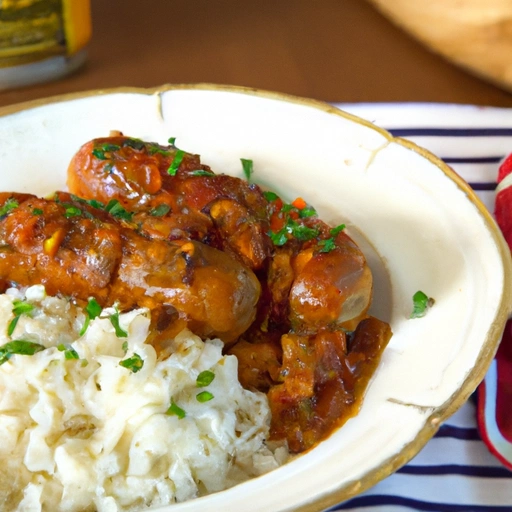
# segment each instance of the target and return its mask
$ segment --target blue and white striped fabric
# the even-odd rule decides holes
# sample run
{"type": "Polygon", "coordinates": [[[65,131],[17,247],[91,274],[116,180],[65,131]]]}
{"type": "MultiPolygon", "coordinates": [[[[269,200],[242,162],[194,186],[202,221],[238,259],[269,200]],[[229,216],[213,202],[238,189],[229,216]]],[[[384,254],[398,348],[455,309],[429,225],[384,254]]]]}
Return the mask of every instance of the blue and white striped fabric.
{"type": "MultiPolygon", "coordinates": [[[[488,450],[477,431],[476,408],[476,394],[463,407],[442,426],[436,435],[412,461],[397,472],[361,495],[330,509],[334,511],[381,512],[423,511],[430,512],[512,512],[512,474],[488,450]]],[[[336,104],[342,109],[364,118],[390,131],[393,135],[409,139],[440,157],[471,185],[491,212],[493,212],[498,165],[504,156],[512,152],[512,109],[436,104],[336,104]]]]}

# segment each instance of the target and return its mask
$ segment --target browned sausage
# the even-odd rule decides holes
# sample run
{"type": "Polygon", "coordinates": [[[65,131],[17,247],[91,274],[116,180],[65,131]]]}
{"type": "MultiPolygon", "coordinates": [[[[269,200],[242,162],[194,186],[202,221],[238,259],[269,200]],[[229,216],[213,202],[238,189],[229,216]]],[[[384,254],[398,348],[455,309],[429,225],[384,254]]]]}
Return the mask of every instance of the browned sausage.
{"type": "Polygon", "coordinates": [[[175,238],[188,238],[205,242],[232,254],[252,269],[260,269],[264,267],[270,252],[266,211],[266,202],[259,187],[230,176],[214,174],[209,167],[201,164],[199,157],[179,150],[174,145],[164,146],[121,136],[93,139],[81,147],[70,163],[68,171],[68,187],[71,192],[86,199],[94,199],[107,203],[111,200],[116,199],[128,210],[139,214],[138,219],[142,230],[154,237],[175,238]]]}
{"type": "Polygon", "coordinates": [[[0,278],[23,285],[43,283],[51,296],[58,293],[84,300],[93,295],[103,306],[118,303],[122,309],[144,306],[154,309],[164,305],[172,306],[191,329],[204,338],[217,336],[228,342],[234,340],[249,327],[254,318],[260,291],[259,282],[251,271],[225,253],[195,241],[173,242],[146,239],[131,228],[122,225],[106,213],[79,202],[65,201],[67,194],[59,194],[59,202],[33,197],[22,201],[0,220],[0,278]]]}

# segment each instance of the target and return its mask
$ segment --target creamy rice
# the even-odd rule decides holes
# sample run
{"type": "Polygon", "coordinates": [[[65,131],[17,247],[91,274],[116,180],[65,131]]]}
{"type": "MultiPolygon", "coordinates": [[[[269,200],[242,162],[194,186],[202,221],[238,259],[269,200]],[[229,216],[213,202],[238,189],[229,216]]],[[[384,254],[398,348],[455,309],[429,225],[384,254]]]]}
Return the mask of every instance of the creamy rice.
{"type": "Polygon", "coordinates": [[[24,291],[12,289],[0,297],[0,346],[14,339],[30,340],[47,348],[32,355],[14,355],[0,367],[0,507],[3,512],[74,511],[133,511],[182,501],[220,490],[275,468],[286,460],[285,447],[270,450],[266,444],[270,413],[265,395],[243,389],[237,380],[237,359],[233,356],[223,356],[221,340],[202,341],[187,330],[172,341],[173,354],[161,361],[152,346],[145,343],[149,325],[149,312],[143,309],[119,315],[120,327],[129,334],[118,338],[110,317],[116,311],[111,308],[92,320],[84,336],[78,336],[85,319],[82,310],[65,299],[45,296],[43,286],[33,286],[24,291]],[[35,305],[33,311],[21,315],[12,336],[7,335],[15,298],[35,305]],[[119,364],[139,355],[144,365],[137,373],[119,364]],[[199,388],[196,379],[204,371],[214,374],[213,382],[199,388]],[[198,402],[197,395],[205,390],[208,401],[198,402]]]}

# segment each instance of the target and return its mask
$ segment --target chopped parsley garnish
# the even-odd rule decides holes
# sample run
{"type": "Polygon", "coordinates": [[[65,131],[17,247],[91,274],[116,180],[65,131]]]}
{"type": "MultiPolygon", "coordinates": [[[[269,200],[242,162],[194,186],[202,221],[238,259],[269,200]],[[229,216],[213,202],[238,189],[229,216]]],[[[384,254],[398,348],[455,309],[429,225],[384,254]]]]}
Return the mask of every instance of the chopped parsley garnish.
{"type": "Polygon", "coordinates": [[[288,240],[288,233],[285,228],[283,228],[276,233],[275,233],[271,231],[269,235],[274,245],[279,247],[285,245],[288,240]]]}
{"type": "Polygon", "coordinates": [[[129,222],[132,220],[133,213],[127,211],[120,203],[117,199],[112,199],[104,208],[106,212],[110,213],[113,216],[129,222]]]}
{"type": "Polygon", "coordinates": [[[34,305],[20,300],[15,299],[13,302],[13,310],[12,310],[15,315],[20,315],[24,313],[28,313],[32,311],[34,309],[34,305]]]}
{"type": "Polygon", "coordinates": [[[275,233],[271,231],[269,235],[274,245],[279,246],[285,245],[289,238],[289,237],[293,237],[300,241],[307,241],[319,236],[319,230],[315,228],[311,228],[298,222],[290,217],[288,217],[284,226],[279,231],[275,233]]]}
{"type": "Polygon", "coordinates": [[[43,214],[43,210],[38,208],[34,208],[32,211],[33,215],[41,215],[43,214]]]}
{"type": "Polygon", "coordinates": [[[209,385],[214,380],[215,376],[214,372],[207,370],[200,372],[196,380],[196,383],[197,387],[205,387],[209,385]]]}
{"type": "Polygon", "coordinates": [[[171,152],[168,150],[156,144],[148,144],[147,146],[149,155],[160,154],[164,156],[170,156],[171,152]]]}
{"type": "Polygon", "coordinates": [[[65,211],[64,216],[67,218],[78,216],[82,215],[82,210],[81,210],[77,207],[71,205],[69,206],[65,205],[65,211]]]}
{"type": "Polygon", "coordinates": [[[78,360],[79,356],[75,349],[70,345],[58,344],[57,348],[60,352],[64,352],[65,359],[68,360],[78,360]]]}
{"type": "Polygon", "coordinates": [[[16,354],[25,355],[32,355],[45,349],[45,347],[39,344],[33,342],[22,340],[15,340],[10,342],[9,342],[0,347],[0,365],[5,363],[10,359],[12,355],[16,354]]]}
{"type": "Polygon", "coordinates": [[[318,244],[320,248],[319,252],[322,253],[326,253],[330,252],[336,248],[336,246],[334,238],[328,238],[330,239],[320,240],[318,244]]]}
{"type": "Polygon", "coordinates": [[[319,235],[319,230],[315,228],[311,228],[305,225],[295,223],[291,225],[290,231],[292,235],[300,241],[306,241],[310,240],[314,238],[319,235]]]}
{"type": "Polygon", "coordinates": [[[333,250],[337,247],[335,241],[336,236],[346,227],[345,224],[341,224],[330,230],[331,237],[327,239],[318,241],[320,248],[319,253],[327,253],[333,250]]]}
{"type": "Polygon", "coordinates": [[[410,317],[412,319],[416,318],[420,318],[426,315],[428,308],[432,307],[435,302],[433,298],[429,298],[425,293],[421,291],[417,291],[413,296],[413,310],[410,317]]]}
{"type": "MultiPolygon", "coordinates": [[[[102,202],[95,199],[87,200],[74,195],[69,195],[73,200],[85,204],[87,204],[97,209],[101,209],[113,216],[129,222],[131,221],[133,216],[133,212],[129,212],[120,204],[119,200],[115,199],[110,200],[108,204],[104,205],[102,202]]],[[[85,214],[84,212],[70,204],[61,203],[66,207],[66,211],[70,210],[70,216],[77,215],[81,213],[85,214]],[[80,213],[73,213],[73,208],[80,213]]]]}
{"type": "Polygon", "coordinates": [[[136,373],[142,369],[144,364],[144,362],[140,356],[136,353],[134,353],[133,356],[127,359],[120,361],[120,365],[130,370],[134,373],[136,373]]]}
{"type": "Polygon", "coordinates": [[[120,149],[119,145],[107,143],[104,143],[97,146],[92,150],[92,154],[97,158],[101,160],[106,160],[109,158],[106,154],[120,149]]]}
{"type": "Polygon", "coordinates": [[[168,143],[173,146],[175,146],[176,137],[171,137],[168,139],[168,143]]]}
{"type": "Polygon", "coordinates": [[[174,400],[171,400],[171,404],[167,411],[166,412],[167,415],[174,415],[181,419],[185,418],[186,414],[186,412],[175,403],[174,400]]]}
{"type": "Polygon", "coordinates": [[[124,341],[122,345],[122,349],[125,355],[128,351],[128,342],[126,341],[124,341]]]}
{"type": "Polygon", "coordinates": [[[337,236],[340,232],[344,230],[346,226],[345,224],[341,224],[335,227],[330,230],[330,234],[333,236],[337,236]]]}
{"type": "MultiPolygon", "coordinates": [[[[71,194],[70,195],[71,199],[74,201],[89,205],[95,208],[100,209],[105,209],[105,205],[101,202],[95,199],[87,200],[75,195],[71,194]]],[[[56,202],[59,202],[56,196],[56,202]]]]}
{"type": "Polygon", "coordinates": [[[199,393],[196,396],[197,401],[203,403],[211,400],[214,398],[213,394],[207,391],[203,391],[199,393]]]}
{"type": "Polygon", "coordinates": [[[279,199],[279,196],[275,193],[271,191],[265,191],[264,190],[263,195],[268,202],[271,202],[275,200],[279,199]]]}
{"type": "Polygon", "coordinates": [[[116,309],[115,313],[110,316],[110,320],[115,330],[116,336],[119,337],[127,337],[128,333],[120,327],[119,318],[119,311],[116,309]]]}
{"type": "Polygon", "coordinates": [[[8,326],[7,333],[10,337],[12,335],[15,329],[20,317],[24,314],[28,314],[32,312],[35,306],[29,303],[16,299],[13,302],[13,307],[12,311],[15,316],[11,321],[8,326]]]}
{"type": "Polygon", "coordinates": [[[317,211],[312,206],[306,205],[305,207],[300,210],[299,211],[299,215],[302,219],[303,218],[309,217],[317,215],[317,211]]]}
{"type": "Polygon", "coordinates": [[[98,317],[101,313],[102,309],[98,302],[93,298],[89,298],[87,306],[84,309],[84,313],[86,317],[84,324],[79,334],[81,336],[83,336],[87,330],[89,326],[90,321],[98,317]]]}
{"type": "Polygon", "coordinates": [[[18,207],[19,206],[19,202],[15,199],[13,198],[9,198],[3,205],[0,209],[0,217],[4,216],[12,210],[18,207]]]}
{"type": "Polygon", "coordinates": [[[214,172],[206,170],[200,169],[196,170],[194,170],[190,172],[190,175],[195,177],[200,176],[214,176],[215,174],[214,172]]]}
{"type": "Polygon", "coordinates": [[[286,203],[282,205],[281,210],[282,212],[287,213],[294,211],[298,211],[296,210],[298,209],[291,204],[286,204],[286,203]]]}
{"type": "Polygon", "coordinates": [[[90,199],[92,200],[84,200],[86,203],[95,208],[100,209],[104,209],[105,207],[105,205],[101,202],[95,199],[90,199]]]}
{"type": "Polygon", "coordinates": [[[182,150],[178,149],[175,154],[174,158],[167,171],[168,175],[175,176],[182,161],[186,153],[182,150]]]}
{"type": "Polygon", "coordinates": [[[299,209],[295,204],[283,204],[281,211],[286,213],[291,212],[296,212],[300,218],[304,218],[313,216],[318,215],[316,211],[313,207],[306,204],[299,209]]]}
{"type": "Polygon", "coordinates": [[[253,161],[249,159],[246,159],[242,158],[239,160],[241,160],[243,171],[247,181],[250,181],[253,173],[254,172],[253,165],[253,161]]]}
{"type": "Polygon", "coordinates": [[[142,140],[134,138],[129,138],[124,141],[123,142],[123,146],[127,146],[132,148],[133,149],[139,150],[144,149],[145,145],[145,144],[142,140]]]}
{"type": "Polygon", "coordinates": [[[310,227],[299,220],[302,219],[317,216],[316,209],[309,205],[300,197],[296,198],[292,203],[283,203],[278,195],[271,191],[267,191],[262,193],[269,203],[269,211],[271,218],[271,226],[275,220],[277,225],[283,226],[277,231],[275,227],[268,233],[274,245],[279,246],[285,245],[288,240],[294,238],[300,241],[308,241],[320,236],[320,230],[314,227],[310,227]]]}
{"type": "Polygon", "coordinates": [[[169,205],[162,203],[154,208],[149,212],[151,216],[160,217],[166,215],[171,209],[169,205]]]}

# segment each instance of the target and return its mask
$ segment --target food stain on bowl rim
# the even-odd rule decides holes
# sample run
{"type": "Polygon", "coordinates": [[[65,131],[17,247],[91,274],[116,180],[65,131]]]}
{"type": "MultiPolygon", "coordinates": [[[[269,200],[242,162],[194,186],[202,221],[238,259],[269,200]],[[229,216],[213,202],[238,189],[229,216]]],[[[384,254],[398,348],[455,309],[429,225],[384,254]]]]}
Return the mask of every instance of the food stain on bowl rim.
{"type": "MultiPolygon", "coordinates": [[[[384,149],[394,143],[420,157],[421,161],[437,168],[465,195],[472,208],[476,208],[477,213],[490,236],[502,268],[501,288],[496,292],[499,296],[498,305],[485,335],[485,340],[470,371],[464,375],[461,383],[441,405],[430,406],[426,403],[416,403],[388,397],[388,401],[413,409],[421,408],[424,414],[423,427],[418,430],[414,438],[402,445],[402,449],[374,465],[359,478],[345,482],[339,487],[323,489],[316,495],[296,501],[288,507],[284,498],[276,506],[275,510],[298,510],[307,512],[320,510],[352,497],[375,484],[411,459],[435,433],[443,420],[455,412],[466,400],[482,379],[496,351],[505,322],[512,309],[512,270],[508,248],[490,214],[467,184],[448,166],[429,152],[406,140],[392,137],[388,132],[370,123],[322,102],[248,88],[205,84],[191,85],[171,85],[150,89],[126,88],[70,94],[53,98],[33,101],[0,109],[0,124],[5,116],[48,105],[94,97],[120,94],[150,96],[156,98],[153,114],[162,119],[166,116],[162,103],[165,95],[180,91],[189,92],[220,93],[241,97],[246,96],[306,107],[319,113],[343,118],[352,123],[370,129],[383,138],[382,143],[371,151],[371,156],[362,171],[366,173],[384,149]]],[[[168,509],[185,510],[215,504],[230,504],[222,500],[233,492],[236,488],[188,502],[174,505],[168,509]]],[[[240,489],[255,487],[262,481],[280,473],[280,478],[291,478],[296,471],[294,465],[309,457],[309,453],[299,457],[293,462],[269,474],[239,485],[240,489]],[[281,477],[283,470],[291,472],[291,476],[281,477]]],[[[216,171],[223,171],[218,165],[211,165],[216,171]]],[[[380,257],[379,245],[375,244],[374,248],[380,257]]],[[[374,238],[368,236],[371,246],[374,238]]],[[[318,446],[313,451],[320,450],[323,446],[318,446]]],[[[194,146],[186,148],[195,151],[194,146]]],[[[400,311],[405,316],[407,311],[400,311]]],[[[310,202],[315,205],[315,199],[310,202]]]]}

